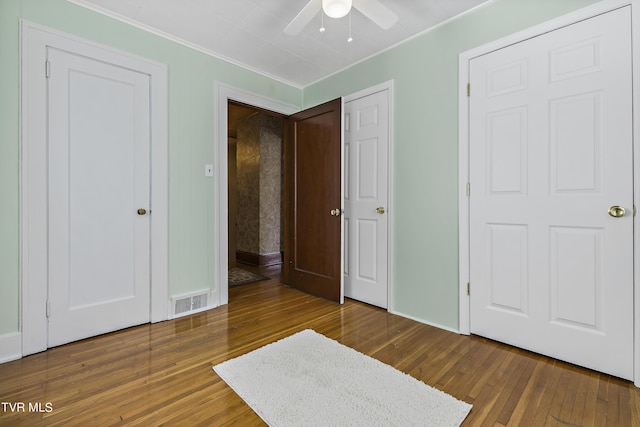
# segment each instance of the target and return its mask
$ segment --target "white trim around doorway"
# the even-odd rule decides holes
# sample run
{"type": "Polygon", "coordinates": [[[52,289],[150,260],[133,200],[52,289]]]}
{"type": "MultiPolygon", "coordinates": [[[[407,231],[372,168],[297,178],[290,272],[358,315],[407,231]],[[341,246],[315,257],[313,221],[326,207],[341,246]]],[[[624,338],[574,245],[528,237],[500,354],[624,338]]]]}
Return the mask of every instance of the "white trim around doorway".
{"type": "Polygon", "coordinates": [[[301,109],[297,106],[282,102],[241,89],[216,82],[214,89],[214,100],[216,111],[214,119],[216,132],[214,152],[216,157],[216,165],[214,176],[217,183],[214,198],[216,202],[214,232],[217,237],[217,243],[214,256],[217,274],[216,287],[220,292],[216,292],[218,299],[216,306],[228,304],[228,166],[228,154],[227,150],[228,138],[228,101],[235,101],[278,113],[288,115],[294,114],[301,109]]]}
{"type": "MultiPolygon", "coordinates": [[[[635,22],[640,22],[640,5],[637,0],[604,0],[595,4],[576,11],[460,54],[459,59],[459,180],[458,188],[459,194],[459,327],[461,334],[470,334],[470,298],[467,291],[470,278],[470,268],[469,189],[469,99],[467,95],[467,85],[470,79],[469,63],[474,58],[508,46],[607,12],[623,7],[631,5],[632,9],[633,65],[632,73],[634,82],[640,81],[640,32],[635,22]]],[[[640,259],[637,255],[640,248],[640,228],[635,226],[634,237],[634,316],[635,320],[634,351],[634,384],[640,388],[640,284],[635,272],[640,271],[640,259]]],[[[640,194],[640,174],[634,173],[634,201],[639,200],[640,194]]],[[[637,141],[634,137],[634,165],[640,165],[640,148],[637,141]]],[[[634,106],[640,104],[640,94],[639,85],[634,84],[633,97],[634,106]]],[[[640,127],[640,116],[636,114],[634,118],[634,136],[640,127]]]]}

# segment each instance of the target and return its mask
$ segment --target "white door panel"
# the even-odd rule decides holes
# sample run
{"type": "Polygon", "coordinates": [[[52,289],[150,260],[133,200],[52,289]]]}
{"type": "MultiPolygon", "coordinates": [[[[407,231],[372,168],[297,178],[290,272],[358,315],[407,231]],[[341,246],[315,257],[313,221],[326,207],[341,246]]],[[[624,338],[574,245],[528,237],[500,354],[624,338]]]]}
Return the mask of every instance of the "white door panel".
{"type": "Polygon", "coordinates": [[[471,60],[470,137],[470,178],[472,189],[470,201],[471,297],[471,332],[505,342],[628,379],[633,378],[633,243],[632,94],[630,10],[626,7],[510,46],[471,60]],[[628,214],[620,219],[609,216],[608,209],[614,205],[624,206],[628,214]]]}
{"type": "Polygon", "coordinates": [[[384,308],[388,306],[388,280],[387,276],[388,230],[388,191],[389,107],[388,91],[383,91],[345,103],[345,219],[345,296],[384,308]]]}
{"type": "Polygon", "coordinates": [[[149,75],[50,48],[48,54],[52,74],[49,79],[49,255],[49,347],[150,321],[150,271],[149,214],[137,215],[138,208],[149,210],[150,112],[149,75]]]}

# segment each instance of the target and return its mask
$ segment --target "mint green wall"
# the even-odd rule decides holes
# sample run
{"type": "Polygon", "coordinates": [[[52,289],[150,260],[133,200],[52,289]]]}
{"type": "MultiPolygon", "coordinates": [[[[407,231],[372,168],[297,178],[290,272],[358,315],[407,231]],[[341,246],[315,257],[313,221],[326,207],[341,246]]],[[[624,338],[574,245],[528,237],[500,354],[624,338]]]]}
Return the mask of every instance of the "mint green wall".
{"type": "Polygon", "coordinates": [[[310,106],[393,79],[395,83],[394,120],[394,239],[394,289],[395,309],[401,313],[450,328],[458,328],[457,137],[458,53],[592,3],[597,0],[500,0],[400,46],[309,87],[302,91],[200,53],[71,4],[63,0],[0,0],[0,335],[17,331],[19,327],[19,168],[19,17],[161,62],[169,65],[170,250],[169,254],[170,294],[175,295],[213,286],[215,279],[213,258],[215,238],[213,234],[214,181],[203,176],[204,163],[214,163],[214,80],[297,105],[310,106]]]}
{"type": "Polygon", "coordinates": [[[15,17],[20,8],[17,2],[0,0],[0,334],[18,331],[19,299],[19,200],[18,196],[19,152],[19,103],[18,28],[17,19],[8,19],[8,17],[15,17]]]}
{"type": "Polygon", "coordinates": [[[17,331],[19,327],[19,35],[19,18],[24,19],[163,63],[169,65],[169,283],[171,296],[215,286],[214,256],[215,238],[213,228],[214,220],[214,179],[204,177],[205,163],[215,164],[214,151],[214,82],[218,81],[295,105],[301,105],[302,91],[204,54],[61,0],[0,0],[0,278],[0,335],[17,331]]]}
{"type": "Polygon", "coordinates": [[[394,183],[393,226],[394,311],[455,330],[458,326],[458,55],[465,51],[566,13],[591,4],[597,0],[498,0],[402,45],[304,89],[304,104],[305,108],[339,96],[343,96],[391,79],[395,80],[393,177],[394,183]]]}

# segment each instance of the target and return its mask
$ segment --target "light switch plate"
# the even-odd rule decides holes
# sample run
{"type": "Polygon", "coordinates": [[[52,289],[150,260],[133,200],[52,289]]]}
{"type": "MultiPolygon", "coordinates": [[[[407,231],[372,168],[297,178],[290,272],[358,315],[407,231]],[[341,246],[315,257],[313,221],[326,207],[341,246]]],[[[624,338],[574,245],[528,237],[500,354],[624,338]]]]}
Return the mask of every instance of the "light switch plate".
{"type": "Polygon", "coordinates": [[[211,165],[207,164],[206,166],[205,164],[205,176],[208,177],[213,177],[213,165],[211,165]]]}

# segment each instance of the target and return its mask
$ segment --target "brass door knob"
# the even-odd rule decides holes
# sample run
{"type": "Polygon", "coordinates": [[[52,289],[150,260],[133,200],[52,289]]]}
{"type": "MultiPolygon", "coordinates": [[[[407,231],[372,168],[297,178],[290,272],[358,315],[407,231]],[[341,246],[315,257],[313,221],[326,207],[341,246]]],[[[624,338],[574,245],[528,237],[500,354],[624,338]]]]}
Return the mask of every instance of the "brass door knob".
{"type": "Polygon", "coordinates": [[[141,208],[137,210],[138,215],[145,215],[147,213],[146,209],[142,208],[141,208]]]}
{"type": "Polygon", "coordinates": [[[340,209],[332,209],[330,212],[331,215],[334,216],[340,216],[341,212],[340,209]]]}
{"type": "Polygon", "coordinates": [[[384,214],[385,212],[385,208],[383,207],[379,207],[375,209],[378,214],[384,214]]]}
{"type": "Polygon", "coordinates": [[[609,215],[615,218],[620,218],[624,216],[625,216],[626,212],[625,208],[615,205],[610,207],[608,211],[609,215]]]}

